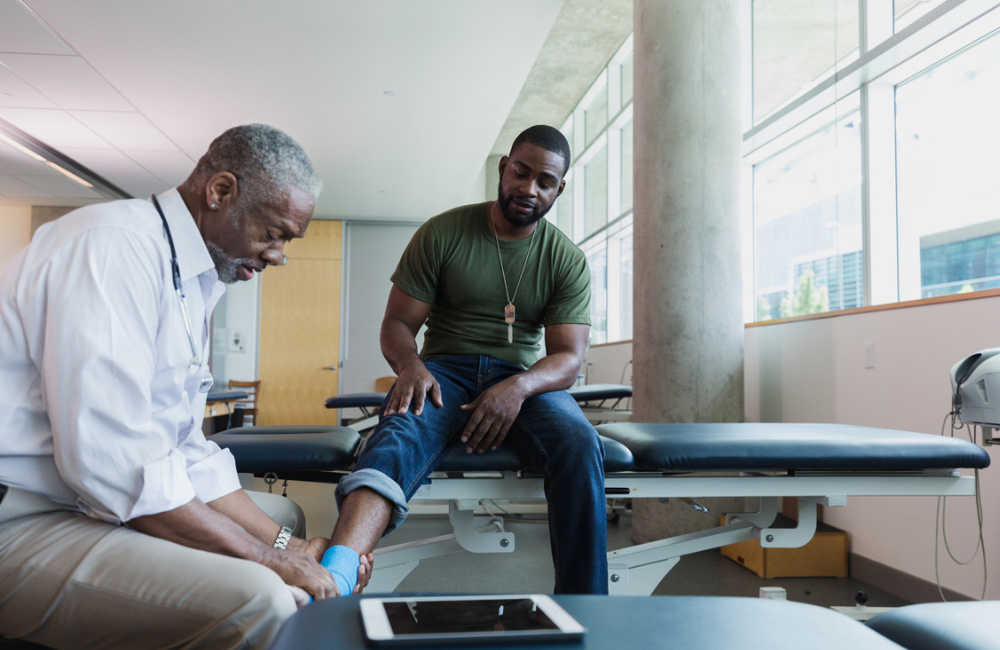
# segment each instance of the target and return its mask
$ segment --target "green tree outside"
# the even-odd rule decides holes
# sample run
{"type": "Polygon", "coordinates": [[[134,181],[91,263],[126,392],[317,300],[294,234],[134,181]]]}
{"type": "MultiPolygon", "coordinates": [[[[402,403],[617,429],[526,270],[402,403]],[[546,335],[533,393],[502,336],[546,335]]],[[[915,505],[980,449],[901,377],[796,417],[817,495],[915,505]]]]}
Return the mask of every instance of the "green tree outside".
{"type": "Polygon", "coordinates": [[[758,295],[756,305],[756,321],[771,320],[771,309],[768,303],[760,296],[758,295]]]}
{"type": "Polygon", "coordinates": [[[793,294],[789,294],[782,300],[781,309],[782,318],[821,313],[829,311],[829,299],[827,285],[816,287],[814,272],[806,269],[799,278],[797,289],[793,294]]]}

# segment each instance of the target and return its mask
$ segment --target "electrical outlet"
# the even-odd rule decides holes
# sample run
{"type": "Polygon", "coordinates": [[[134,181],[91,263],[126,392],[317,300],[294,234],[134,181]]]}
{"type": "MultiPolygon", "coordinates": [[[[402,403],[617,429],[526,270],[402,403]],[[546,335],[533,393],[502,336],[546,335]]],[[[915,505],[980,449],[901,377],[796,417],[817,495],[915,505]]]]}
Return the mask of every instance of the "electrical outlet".
{"type": "Polygon", "coordinates": [[[875,367],[874,345],[873,341],[867,341],[863,343],[864,349],[864,368],[871,369],[875,367]]]}
{"type": "Polygon", "coordinates": [[[228,343],[229,341],[229,347],[228,351],[231,352],[243,353],[246,349],[246,342],[245,337],[242,331],[233,330],[229,332],[228,343]]]}

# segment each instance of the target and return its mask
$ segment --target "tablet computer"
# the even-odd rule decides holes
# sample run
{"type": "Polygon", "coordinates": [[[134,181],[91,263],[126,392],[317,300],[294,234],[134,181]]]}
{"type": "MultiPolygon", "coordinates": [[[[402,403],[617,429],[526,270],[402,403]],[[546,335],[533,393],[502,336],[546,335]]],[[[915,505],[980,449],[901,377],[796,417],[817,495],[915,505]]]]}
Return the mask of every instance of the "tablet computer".
{"type": "Polygon", "coordinates": [[[411,646],[460,643],[467,644],[576,641],[584,636],[586,629],[550,597],[543,595],[498,595],[467,597],[449,596],[370,598],[359,601],[365,636],[371,644],[381,646],[411,646]]]}

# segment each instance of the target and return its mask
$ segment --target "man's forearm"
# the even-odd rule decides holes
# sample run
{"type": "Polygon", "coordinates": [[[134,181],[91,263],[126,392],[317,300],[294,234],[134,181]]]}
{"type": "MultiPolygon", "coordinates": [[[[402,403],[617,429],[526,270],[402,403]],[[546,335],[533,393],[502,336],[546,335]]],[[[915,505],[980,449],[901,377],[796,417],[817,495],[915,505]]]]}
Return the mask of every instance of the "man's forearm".
{"type": "Polygon", "coordinates": [[[231,493],[205,504],[211,509],[222,514],[239,525],[251,535],[267,545],[273,545],[282,527],[266,513],[242,490],[236,490],[231,493]]]}
{"type": "Polygon", "coordinates": [[[128,525],[137,531],[193,548],[230,556],[261,562],[263,557],[270,549],[270,545],[253,535],[226,515],[216,511],[198,499],[194,499],[185,505],[166,512],[136,518],[129,521],[128,525]]]}
{"type": "Polygon", "coordinates": [[[524,399],[543,393],[566,389],[574,384],[583,360],[576,354],[571,352],[557,352],[546,356],[540,359],[522,374],[516,376],[515,380],[524,395],[524,399]]]}
{"type": "Polygon", "coordinates": [[[420,363],[419,354],[414,334],[404,322],[396,320],[388,319],[383,323],[380,335],[380,343],[384,357],[398,377],[404,368],[415,363],[420,363]]]}

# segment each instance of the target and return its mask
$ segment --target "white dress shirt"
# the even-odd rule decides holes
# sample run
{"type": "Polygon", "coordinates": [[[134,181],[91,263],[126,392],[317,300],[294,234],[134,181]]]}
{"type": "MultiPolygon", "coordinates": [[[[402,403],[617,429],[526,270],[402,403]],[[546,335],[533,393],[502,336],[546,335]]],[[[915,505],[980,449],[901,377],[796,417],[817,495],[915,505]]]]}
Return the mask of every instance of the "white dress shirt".
{"type": "Polygon", "coordinates": [[[174,241],[196,345],[202,352],[200,365],[191,365],[192,349],[172,279],[169,247],[160,217],[149,200],[126,200],[84,207],[38,229],[29,246],[0,274],[0,483],[40,493],[57,502],[74,506],[91,516],[115,523],[171,510],[198,498],[206,503],[240,488],[232,455],[204,438],[201,428],[207,394],[199,390],[207,371],[210,314],[224,291],[202,237],[178,191],[172,189],[159,197],[174,241]]]}

